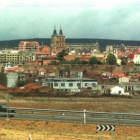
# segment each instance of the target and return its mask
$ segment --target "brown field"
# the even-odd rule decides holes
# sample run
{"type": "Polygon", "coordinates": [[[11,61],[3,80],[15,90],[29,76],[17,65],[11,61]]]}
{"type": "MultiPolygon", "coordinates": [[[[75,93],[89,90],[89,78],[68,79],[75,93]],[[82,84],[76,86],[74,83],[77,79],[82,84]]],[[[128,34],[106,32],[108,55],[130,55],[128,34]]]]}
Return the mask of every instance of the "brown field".
{"type": "MultiPolygon", "coordinates": [[[[62,123],[58,122],[38,121],[29,121],[11,120],[7,121],[5,120],[1,120],[0,123],[0,129],[1,127],[0,136],[0,140],[28,140],[29,138],[28,139],[29,134],[32,134],[32,140],[98,140],[99,138],[99,134],[96,130],[96,125],[90,124],[86,125],[77,123],[62,123]]],[[[112,112],[139,113],[140,111],[140,99],[138,98],[135,99],[123,98],[72,98],[71,100],[68,98],[36,98],[38,97],[31,99],[33,98],[16,99],[10,100],[10,106],[13,107],[25,107],[51,109],[78,110],[82,110],[84,109],[93,111],[104,112],[112,112]]],[[[129,126],[122,125],[124,126],[116,126],[116,130],[113,134],[114,136],[114,140],[140,140],[140,127],[135,127],[129,126]]],[[[109,140],[113,139],[111,136],[111,132],[102,132],[101,135],[102,136],[102,140],[109,140]]],[[[2,102],[7,103],[3,100],[0,101],[2,102]]]]}

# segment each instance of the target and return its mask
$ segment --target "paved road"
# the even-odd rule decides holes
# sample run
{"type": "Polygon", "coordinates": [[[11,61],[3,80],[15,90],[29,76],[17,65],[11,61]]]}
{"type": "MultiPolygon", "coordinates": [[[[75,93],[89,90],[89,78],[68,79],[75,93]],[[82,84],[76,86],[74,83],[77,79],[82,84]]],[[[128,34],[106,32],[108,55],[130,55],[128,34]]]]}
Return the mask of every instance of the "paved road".
{"type": "MultiPolygon", "coordinates": [[[[106,124],[119,125],[140,126],[140,114],[134,114],[122,113],[104,112],[97,112],[82,110],[84,111],[66,110],[62,110],[44,109],[26,108],[13,108],[11,109],[15,109],[17,113],[9,113],[8,116],[14,116],[9,118],[11,119],[22,120],[32,120],[47,121],[51,121],[68,122],[72,122],[88,124],[106,124]]],[[[3,119],[7,118],[7,113],[1,112],[0,112],[0,116],[4,116],[0,118],[3,119]]]]}

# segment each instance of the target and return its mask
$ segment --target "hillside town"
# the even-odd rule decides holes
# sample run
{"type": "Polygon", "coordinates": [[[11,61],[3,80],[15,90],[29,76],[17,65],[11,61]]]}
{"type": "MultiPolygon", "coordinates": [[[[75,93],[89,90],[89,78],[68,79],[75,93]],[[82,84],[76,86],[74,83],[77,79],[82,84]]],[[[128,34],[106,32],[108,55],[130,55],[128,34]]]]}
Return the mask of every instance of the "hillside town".
{"type": "Polygon", "coordinates": [[[68,93],[71,95],[79,93],[84,93],[84,96],[89,95],[119,95],[134,96],[140,94],[140,46],[129,46],[124,44],[118,45],[108,44],[105,49],[105,50],[101,52],[100,45],[98,40],[94,43],[67,43],[65,35],[63,33],[62,28],[60,28],[59,33],[54,27],[53,33],[50,39],[50,46],[44,44],[40,44],[36,41],[21,41],[17,47],[13,49],[8,49],[0,50],[0,62],[1,66],[0,81],[0,90],[5,92],[18,94],[25,93],[28,95],[32,93],[37,94],[51,95],[51,93],[55,93],[56,96],[58,92],[59,93],[68,93]]]}

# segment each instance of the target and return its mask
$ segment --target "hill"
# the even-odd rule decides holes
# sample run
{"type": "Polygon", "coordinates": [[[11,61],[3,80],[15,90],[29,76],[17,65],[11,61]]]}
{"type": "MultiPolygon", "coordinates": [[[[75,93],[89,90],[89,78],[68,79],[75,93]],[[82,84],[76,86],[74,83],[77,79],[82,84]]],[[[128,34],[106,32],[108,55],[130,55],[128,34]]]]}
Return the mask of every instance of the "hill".
{"type": "MultiPolygon", "coordinates": [[[[66,43],[96,43],[98,40],[101,49],[102,51],[105,50],[106,45],[118,45],[123,44],[131,46],[140,46],[140,41],[126,40],[116,40],[104,39],[100,39],[84,38],[67,38],[66,41],[66,43]]],[[[38,41],[40,44],[41,46],[42,44],[50,46],[50,38],[34,38],[32,39],[24,39],[12,40],[8,40],[0,41],[0,49],[8,48],[12,48],[17,47],[20,41],[38,41]]]]}

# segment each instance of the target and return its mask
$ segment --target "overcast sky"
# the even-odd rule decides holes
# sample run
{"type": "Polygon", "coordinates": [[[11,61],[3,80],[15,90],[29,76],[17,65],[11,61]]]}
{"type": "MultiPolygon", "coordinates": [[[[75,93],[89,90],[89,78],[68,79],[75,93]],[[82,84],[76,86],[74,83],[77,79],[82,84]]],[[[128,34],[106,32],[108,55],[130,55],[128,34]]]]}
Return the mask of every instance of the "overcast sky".
{"type": "Polygon", "coordinates": [[[133,40],[140,40],[140,0],[73,0],[69,1],[63,0],[51,0],[51,2],[47,2],[44,0],[2,0],[0,3],[0,40],[24,39],[31,38],[49,38],[52,34],[54,27],[59,31],[61,24],[63,31],[64,35],[68,38],[89,38],[110,39],[133,40]]]}

